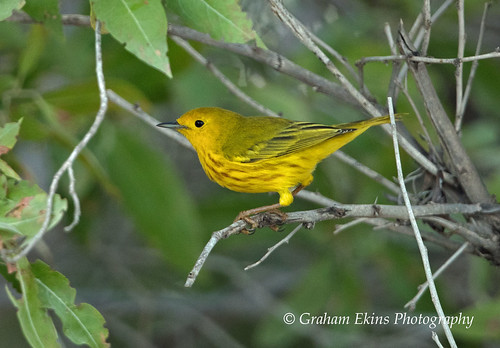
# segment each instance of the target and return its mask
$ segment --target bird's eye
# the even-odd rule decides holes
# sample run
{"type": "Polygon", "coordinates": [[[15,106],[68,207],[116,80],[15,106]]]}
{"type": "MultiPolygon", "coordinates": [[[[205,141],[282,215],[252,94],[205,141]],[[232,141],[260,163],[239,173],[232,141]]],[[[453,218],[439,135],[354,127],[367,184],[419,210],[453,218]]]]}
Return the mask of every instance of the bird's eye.
{"type": "Polygon", "coordinates": [[[196,120],[195,122],[195,126],[198,128],[202,127],[204,124],[205,123],[201,120],[196,120]]]}

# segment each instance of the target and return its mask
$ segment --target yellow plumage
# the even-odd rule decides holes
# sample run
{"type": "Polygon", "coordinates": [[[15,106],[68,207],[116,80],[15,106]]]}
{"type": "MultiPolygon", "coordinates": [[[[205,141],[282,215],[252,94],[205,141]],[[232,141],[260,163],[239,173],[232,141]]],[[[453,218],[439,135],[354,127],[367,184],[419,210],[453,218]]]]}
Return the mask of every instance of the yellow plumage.
{"type": "Polygon", "coordinates": [[[158,126],[176,129],[188,139],[196,151],[205,172],[209,178],[222,186],[234,191],[254,193],[267,192],[276,192],[280,195],[279,206],[289,206],[293,201],[292,190],[310,185],[313,179],[312,173],[319,162],[352,140],[372,126],[390,122],[389,116],[385,116],[361,121],[336,125],[325,125],[307,122],[298,122],[280,118],[263,116],[245,117],[237,113],[219,108],[207,107],[192,110],[184,114],[176,122],[159,124],[158,126]]]}

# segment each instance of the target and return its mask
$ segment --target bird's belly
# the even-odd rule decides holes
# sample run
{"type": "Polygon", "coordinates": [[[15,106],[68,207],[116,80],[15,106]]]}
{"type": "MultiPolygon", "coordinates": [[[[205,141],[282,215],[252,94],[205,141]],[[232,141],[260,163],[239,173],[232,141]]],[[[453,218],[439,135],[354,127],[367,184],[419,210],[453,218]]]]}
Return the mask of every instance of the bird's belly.
{"type": "Polygon", "coordinates": [[[315,168],[304,164],[304,162],[288,156],[250,163],[233,162],[223,158],[217,158],[210,154],[202,164],[202,165],[208,177],[220,185],[234,191],[251,193],[274,192],[278,192],[293,188],[300,184],[309,184],[311,180],[311,173],[315,168]]]}

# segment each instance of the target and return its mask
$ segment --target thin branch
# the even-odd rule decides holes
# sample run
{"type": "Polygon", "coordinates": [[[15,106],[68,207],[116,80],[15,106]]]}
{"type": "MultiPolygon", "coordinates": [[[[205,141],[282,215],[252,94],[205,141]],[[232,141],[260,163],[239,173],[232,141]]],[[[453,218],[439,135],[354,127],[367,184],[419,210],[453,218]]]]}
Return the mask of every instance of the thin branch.
{"type": "MultiPolygon", "coordinates": [[[[67,25],[86,27],[91,27],[90,18],[88,15],[72,14],[61,14],[61,20],[62,24],[67,25]]],[[[31,17],[25,12],[14,11],[10,17],[4,20],[8,21],[24,23],[39,23],[31,17]]]]}
{"type": "Polygon", "coordinates": [[[435,342],[438,347],[439,348],[444,348],[439,339],[439,337],[435,331],[432,331],[432,338],[434,342],[435,342]]]}
{"type": "Polygon", "coordinates": [[[181,145],[192,150],[194,150],[192,146],[186,138],[174,130],[165,128],[157,127],[157,124],[161,122],[161,121],[154,118],[142,110],[138,105],[129,103],[128,101],[124,99],[113,91],[108,89],[107,93],[109,100],[136,116],[143,121],[156,130],[166,135],[181,145]]]}
{"type": "MultiPolygon", "coordinates": [[[[409,38],[413,39],[416,29],[420,28],[413,42],[414,47],[419,47],[423,40],[424,36],[424,28],[420,27],[421,24],[422,18],[422,12],[418,16],[412,29],[409,34],[409,38]]],[[[442,4],[434,13],[431,17],[431,22],[435,23],[437,20],[455,0],[445,0],[442,4]]],[[[397,78],[398,83],[402,83],[407,76],[408,64],[404,64],[397,78]]]]}
{"type": "Polygon", "coordinates": [[[457,8],[458,18],[458,47],[456,68],[455,72],[456,84],[456,101],[455,120],[456,124],[461,124],[462,122],[463,113],[461,113],[462,102],[463,98],[463,61],[465,46],[466,36],[465,38],[464,4],[464,0],[457,0],[456,4],[457,8]]]}
{"type": "Polygon", "coordinates": [[[273,12],[291,31],[302,43],[306,47],[318,57],[318,58],[339,82],[344,89],[373,117],[381,115],[381,110],[372,104],[362,93],[358,91],[338,69],[335,65],[314,42],[311,37],[309,30],[288,11],[280,0],[268,0],[269,3],[273,12]]]}
{"type": "Polygon", "coordinates": [[[431,64],[446,64],[457,65],[459,61],[464,63],[471,62],[476,62],[480,60],[490,59],[495,58],[500,58],[500,53],[497,48],[495,51],[483,54],[476,54],[472,56],[464,57],[459,60],[456,58],[440,58],[421,56],[409,55],[399,55],[395,54],[386,56],[376,56],[364,57],[355,62],[356,65],[364,65],[371,62],[377,62],[386,63],[392,61],[403,61],[401,60],[409,61],[426,63],[431,64]]]}
{"type": "Polygon", "coordinates": [[[339,61],[353,77],[356,80],[357,84],[361,82],[359,77],[355,70],[353,68],[349,63],[346,57],[345,57],[338,52],[332,47],[326,43],[318,37],[311,31],[310,32],[311,38],[321,47],[322,47],[329,53],[339,61]]]}
{"type": "Polygon", "coordinates": [[[357,218],[359,219],[355,219],[349,222],[344,224],[340,224],[336,225],[334,230],[333,234],[338,234],[343,231],[348,229],[354,226],[367,221],[369,219],[367,218],[357,218]]]}
{"type": "Polygon", "coordinates": [[[212,233],[212,235],[210,239],[205,246],[202,252],[196,262],[191,272],[189,273],[184,286],[187,287],[191,287],[194,283],[198,275],[206,260],[217,243],[222,239],[228,238],[231,235],[240,233],[243,228],[245,228],[246,223],[242,220],[238,220],[232,224],[227,227],[223,229],[212,233]]]}
{"type": "Polygon", "coordinates": [[[431,139],[432,139],[426,127],[425,126],[423,119],[413,98],[406,87],[397,82],[396,83],[399,88],[403,93],[410,104],[416,116],[421,128],[424,133],[424,138],[429,148],[429,151],[435,155],[436,157],[438,156],[438,152],[435,147],[431,139]]]}
{"type": "MultiPolygon", "coordinates": [[[[469,242],[464,242],[460,248],[456,250],[456,251],[432,276],[433,280],[437,279],[443,272],[445,270],[465,251],[470,244],[469,242]]],[[[409,311],[414,311],[417,303],[422,296],[428,288],[428,283],[427,281],[419,286],[419,290],[415,297],[410,300],[409,302],[404,305],[404,308],[408,308],[409,311]]]]}
{"type": "Polygon", "coordinates": [[[245,267],[244,269],[245,271],[253,268],[259,265],[264,261],[278,248],[282,245],[286,243],[287,245],[290,240],[303,226],[304,225],[300,224],[297,227],[284,238],[277,243],[273,246],[269,248],[262,258],[260,259],[256,262],[245,267]]]}
{"type": "Polygon", "coordinates": [[[424,0],[423,13],[423,28],[424,32],[423,36],[422,47],[421,45],[422,56],[427,56],[427,52],[430,40],[431,31],[432,25],[431,15],[430,0],[424,0]]]}
{"type": "Polygon", "coordinates": [[[390,26],[391,25],[387,22],[385,22],[384,27],[384,32],[386,36],[390,50],[393,55],[397,55],[397,47],[393,38],[390,26]]]}
{"type": "Polygon", "coordinates": [[[69,192],[73,202],[74,208],[74,215],[72,223],[64,228],[65,231],[68,232],[72,230],[79,222],[81,214],[81,208],[79,198],[76,192],[75,186],[76,180],[74,174],[74,172],[72,166],[68,166],[68,174],[70,181],[69,188],[69,192]]]}
{"type": "Polygon", "coordinates": [[[442,326],[449,343],[451,347],[457,347],[455,341],[445,317],[433,279],[432,272],[428,256],[427,249],[424,243],[418,227],[406,189],[399,153],[397,131],[392,103],[392,100],[389,96],[388,100],[389,112],[391,119],[391,123],[393,135],[393,140],[398,178],[405,205],[407,209],[410,221],[415,234],[416,241],[420,251],[425,273],[427,279],[432,301],[438,315],[442,320],[442,326]]]}
{"type": "Polygon", "coordinates": [[[70,155],[53,177],[48,193],[46,211],[42,226],[38,232],[24,245],[21,248],[15,256],[6,258],[8,262],[15,262],[28,253],[42,238],[47,231],[51,221],[54,199],[59,182],[63,174],[71,167],[78,156],[98,130],[105,116],[108,105],[108,99],[106,94],[105,83],[102,65],[101,40],[100,28],[101,24],[98,20],[96,23],[95,40],[96,73],[99,90],[100,102],[100,106],[93,123],[78,145],[74,148],[70,155]]]}
{"type": "Polygon", "coordinates": [[[246,94],[239,88],[213,64],[209,61],[192,47],[189,43],[180,37],[173,36],[170,38],[180,46],[189,54],[196,60],[203,65],[217,78],[226,86],[231,93],[263,114],[276,117],[279,117],[279,115],[271,110],[260,104],[256,101],[246,94]]]}
{"type": "MultiPolygon", "coordinates": [[[[424,63],[418,62],[408,62],[410,68],[424,103],[427,112],[439,137],[440,142],[449,157],[453,172],[471,202],[478,202],[485,203],[493,201],[484,184],[476,168],[464,148],[439,98],[424,63]]],[[[406,54],[410,54],[415,51],[404,30],[401,24],[400,31],[401,38],[400,43],[400,49],[406,54]]]]}
{"type": "MultiPolygon", "coordinates": [[[[455,121],[455,128],[458,133],[461,129],[463,118],[471,90],[473,81],[479,64],[478,60],[474,60],[472,64],[465,90],[461,106],[459,112],[455,121]]],[[[483,40],[485,26],[486,22],[486,18],[488,10],[491,5],[491,0],[485,3],[482,16],[479,34],[475,53],[476,57],[480,55],[481,48],[483,40]]]]}
{"type": "Polygon", "coordinates": [[[398,186],[377,172],[348,155],[341,151],[336,151],[333,155],[342,161],[348,164],[360,172],[377,182],[384,186],[391,191],[397,194],[401,193],[398,186]]]}

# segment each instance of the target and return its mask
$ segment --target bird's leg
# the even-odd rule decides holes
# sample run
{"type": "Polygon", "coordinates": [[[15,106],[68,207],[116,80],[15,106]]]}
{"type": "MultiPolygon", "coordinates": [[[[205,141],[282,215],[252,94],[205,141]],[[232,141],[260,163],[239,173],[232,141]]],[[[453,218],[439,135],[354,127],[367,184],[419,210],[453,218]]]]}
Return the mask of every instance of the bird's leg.
{"type": "MultiPolygon", "coordinates": [[[[246,222],[250,225],[252,230],[255,230],[259,225],[249,216],[265,212],[272,212],[279,216],[284,220],[287,218],[287,214],[278,209],[282,207],[280,203],[264,206],[242,211],[238,214],[234,221],[242,220],[246,222]]],[[[292,192],[293,197],[306,186],[299,185],[292,192]]],[[[274,225],[269,227],[277,232],[278,226],[274,225]]],[[[252,234],[247,230],[245,229],[241,231],[246,234],[252,234]]]]}
{"type": "MultiPolygon", "coordinates": [[[[243,211],[240,212],[237,216],[234,221],[243,220],[248,223],[252,226],[252,230],[258,227],[256,222],[249,217],[252,215],[258,214],[260,213],[275,210],[279,211],[279,208],[282,206],[278,203],[270,205],[255,208],[243,211]]],[[[281,210],[280,213],[282,213],[281,210]]]]}
{"type": "Polygon", "coordinates": [[[292,195],[294,196],[300,192],[300,191],[306,187],[305,185],[300,184],[292,191],[292,195]]]}

